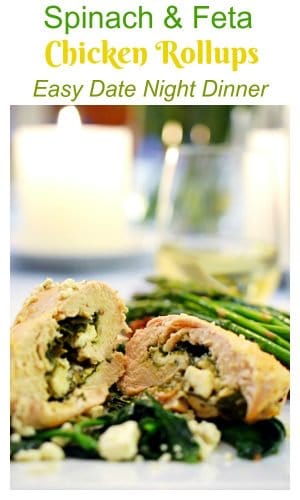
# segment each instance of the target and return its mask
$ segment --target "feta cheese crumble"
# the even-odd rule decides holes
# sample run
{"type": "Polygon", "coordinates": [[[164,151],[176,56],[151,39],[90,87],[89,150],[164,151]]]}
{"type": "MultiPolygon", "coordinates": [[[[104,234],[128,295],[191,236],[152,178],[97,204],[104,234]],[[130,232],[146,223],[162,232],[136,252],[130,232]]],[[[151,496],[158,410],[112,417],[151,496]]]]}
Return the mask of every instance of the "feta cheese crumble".
{"type": "Polygon", "coordinates": [[[34,461],[46,460],[53,461],[61,460],[65,457],[64,452],[61,447],[56,444],[52,442],[45,442],[37,449],[25,450],[21,450],[16,453],[14,457],[15,461],[21,461],[25,462],[34,461]]]}
{"type": "Polygon", "coordinates": [[[214,377],[212,372],[208,369],[199,369],[193,366],[189,366],[185,371],[184,378],[186,382],[186,386],[185,390],[188,390],[190,386],[196,395],[200,396],[206,399],[210,396],[213,390],[214,386],[214,377]]]}
{"type": "Polygon", "coordinates": [[[210,453],[216,448],[220,441],[221,437],[221,433],[218,429],[215,424],[206,421],[198,422],[194,420],[190,420],[188,423],[189,428],[191,431],[195,440],[199,446],[199,457],[204,461],[210,453]]]}
{"type": "Polygon", "coordinates": [[[98,451],[101,457],[105,458],[106,460],[113,461],[132,460],[137,455],[138,449],[138,443],[141,433],[139,428],[137,422],[129,420],[127,422],[109,427],[99,438],[98,445],[98,451]]]}

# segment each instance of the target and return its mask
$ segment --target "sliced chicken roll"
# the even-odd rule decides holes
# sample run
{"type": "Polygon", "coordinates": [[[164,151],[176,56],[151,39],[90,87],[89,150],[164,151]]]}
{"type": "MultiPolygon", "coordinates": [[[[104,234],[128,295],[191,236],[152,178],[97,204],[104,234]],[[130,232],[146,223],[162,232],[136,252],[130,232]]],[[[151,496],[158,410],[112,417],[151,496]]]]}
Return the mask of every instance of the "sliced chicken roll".
{"type": "Polygon", "coordinates": [[[264,352],[255,343],[206,321],[184,314],[158,317],[149,321],[145,328],[137,330],[126,345],[127,364],[125,373],[120,382],[121,391],[130,396],[138,395],[146,390],[168,408],[176,411],[185,412],[192,408],[197,416],[204,418],[220,417],[244,420],[248,422],[269,418],[278,414],[287,396],[289,388],[289,371],[271,355],[264,352]]]}
{"type": "Polygon", "coordinates": [[[26,300],[11,329],[11,403],[12,425],[19,433],[25,433],[28,428],[40,429],[59,425],[102,403],[107,396],[109,387],[118,380],[124,371],[124,355],[115,349],[120,341],[119,335],[128,330],[125,320],[126,308],[114,290],[105,284],[97,281],[85,281],[78,283],[72,280],[67,280],[61,284],[55,283],[51,280],[47,280],[26,300]]]}

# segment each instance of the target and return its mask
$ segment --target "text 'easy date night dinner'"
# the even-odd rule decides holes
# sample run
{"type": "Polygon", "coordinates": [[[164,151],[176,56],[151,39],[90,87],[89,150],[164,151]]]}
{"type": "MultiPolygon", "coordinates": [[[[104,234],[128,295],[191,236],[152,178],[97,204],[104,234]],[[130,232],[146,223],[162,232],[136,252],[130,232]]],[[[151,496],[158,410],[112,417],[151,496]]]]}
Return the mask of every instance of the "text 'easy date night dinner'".
{"type": "Polygon", "coordinates": [[[182,80],[172,81],[167,81],[163,79],[153,80],[147,79],[140,85],[122,80],[113,82],[107,82],[103,80],[93,80],[88,84],[67,82],[69,83],[57,83],[41,79],[35,81],[33,93],[33,96],[37,98],[62,98],[74,102],[80,97],[87,96],[95,98],[113,98],[147,97],[158,98],[168,102],[174,101],[177,98],[194,98],[201,97],[205,98],[214,97],[248,97],[252,98],[265,96],[270,87],[270,83],[255,82],[239,83],[222,80],[207,79],[202,81],[191,80],[189,81],[182,80]]]}

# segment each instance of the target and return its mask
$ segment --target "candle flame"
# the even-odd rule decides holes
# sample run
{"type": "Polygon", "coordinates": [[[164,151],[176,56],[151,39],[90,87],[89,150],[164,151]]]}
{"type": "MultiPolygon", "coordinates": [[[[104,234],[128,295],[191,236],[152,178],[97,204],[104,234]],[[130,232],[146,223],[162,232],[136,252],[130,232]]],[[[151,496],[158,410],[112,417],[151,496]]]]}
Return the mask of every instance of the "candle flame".
{"type": "Polygon", "coordinates": [[[76,107],[74,106],[64,106],[59,112],[57,122],[58,127],[64,131],[73,132],[79,131],[81,127],[81,122],[80,115],[76,107]]]}

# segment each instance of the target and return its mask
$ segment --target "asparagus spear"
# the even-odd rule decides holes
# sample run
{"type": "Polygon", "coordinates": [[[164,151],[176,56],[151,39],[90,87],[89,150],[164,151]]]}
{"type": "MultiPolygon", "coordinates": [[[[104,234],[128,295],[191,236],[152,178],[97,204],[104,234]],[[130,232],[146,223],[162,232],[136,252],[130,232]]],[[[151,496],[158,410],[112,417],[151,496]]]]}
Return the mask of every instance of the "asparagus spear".
{"type": "Polygon", "coordinates": [[[224,305],[224,307],[238,313],[240,313],[244,316],[262,323],[274,324],[279,326],[286,327],[287,332],[289,329],[286,323],[273,316],[269,311],[263,310],[254,309],[245,305],[232,302],[220,299],[222,300],[218,301],[219,305],[224,305]]]}
{"type": "MultiPolygon", "coordinates": [[[[209,295],[219,300],[225,299],[230,302],[242,305],[248,308],[254,309],[264,313],[270,313],[274,319],[276,318],[285,324],[290,324],[290,314],[286,311],[280,310],[270,306],[253,304],[242,300],[242,299],[234,294],[227,293],[226,295],[222,294],[215,290],[211,290],[209,295]]],[[[201,289],[197,284],[190,281],[183,282],[183,281],[171,279],[159,276],[151,276],[146,279],[147,282],[157,285],[156,292],[164,290],[175,290],[186,291],[198,295],[207,295],[207,292],[201,289]]]]}
{"type": "Polygon", "coordinates": [[[147,280],[157,285],[153,292],[134,295],[134,300],[129,305],[128,320],[142,318],[146,316],[153,316],[169,314],[187,313],[214,323],[237,334],[241,334],[250,340],[254,341],[265,351],[275,355],[282,362],[289,365],[290,348],[289,339],[289,319],[288,314],[271,307],[253,305],[229,295],[221,295],[213,292],[208,295],[207,290],[204,294],[194,283],[182,283],[176,280],[169,280],[159,277],[152,277],[147,280]]]}
{"type": "Polygon", "coordinates": [[[265,327],[269,330],[279,334],[282,337],[289,341],[290,339],[290,329],[282,326],[270,324],[265,324],[265,327]]]}
{"type": "MultiPolygon", "coordinates": [[[[226,318],[250,330],[263,336],[277,341],[276,343],[284,347],[289,348],[289,328],[281,323],[280,325],[275,322],[275,329],[272,325],[273,318],[270,314],[262,313],[250,309],[244,306],[237,304],[233,306],[222,300],[220,301],[213,300],[206,296],[200,296],[189,293],[185,291],[158,291],[148,295],[148,297],[157,300],[170,300],[178,304],[183,303],[189,310],[194,302],[196,308],[191,308],[204,315],[213,318],[226,318]],[[271,328],[266,328],[265,323],[267,321],[271,324],[271,328]],[[283,328],[276,328],[277,325],[283,328]]],[[[139,296],[146,299],[147,297],[145,294],[139,296]]]]}
{"type": "Polygon", "coordinates": [[[232,321],[236,324],[238,324],[254,332],[259,334],[264,337],[271,339],[277,344],[287,348],[289,348],[289,343],[278,335],[272,332],[265,328],[262,324],[229,310],[219,306],[218,303],[206,297],[202,297],[204,298],[199,299],[199,304],[206,304],[216,313],[218,317],[228,319],[232,321]]]}
{"type": "Polygon", "coordinates": [[[215,318],[203,315],[196,309],[190,307],[174,303],[160,307],[159,302],[154,303],[145,301],[143,305],[136,308],[133,303],[129,304],[128,320],[130,321],[147,316],[152,316],[170,314],[179,314],[183,312],[193,315],[205,320],[213,323],[223,328],[231,331],[239,335],[243,335],[248,339],[254,341],[265,351],[271,354],[284,363],[288,365],[290,356],[288,347],[279,345],[272,339],[261,336],[256,333],[245,328],[226,319],[215,318]]]}

